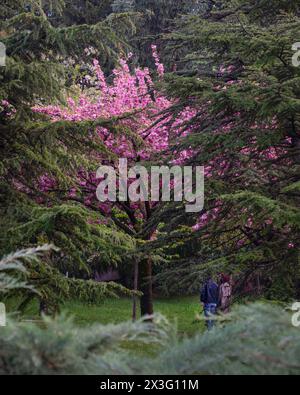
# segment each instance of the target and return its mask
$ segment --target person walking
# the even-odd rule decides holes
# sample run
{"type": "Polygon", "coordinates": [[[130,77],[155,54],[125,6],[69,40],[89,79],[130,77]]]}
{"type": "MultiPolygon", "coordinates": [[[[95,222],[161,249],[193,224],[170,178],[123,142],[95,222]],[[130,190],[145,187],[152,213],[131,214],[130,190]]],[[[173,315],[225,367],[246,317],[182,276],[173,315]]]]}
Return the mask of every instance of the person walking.
{"type": "Polygon", "coordinates": [[[219,288],[215,281],[213,280],[211,276],[210,276],[204,285],[201,291],[200,299],[204,307],[204,312],[206,319],[207,317],[206,323],[208,331],[212,330],[215,324],[215,320],[214,322],[213,317],[217,312],[217,307],[219,299],[219,288]]]}
{"type": "Polygon", "coordinates": [[[221,283],[219,289],[219,298],[218,305],[220,310],[223,314],[227,314],[230,312],[230,308],[232,295],[232,288],[230,278],[230,276],[222,273],[221,278],[221,283]]]}

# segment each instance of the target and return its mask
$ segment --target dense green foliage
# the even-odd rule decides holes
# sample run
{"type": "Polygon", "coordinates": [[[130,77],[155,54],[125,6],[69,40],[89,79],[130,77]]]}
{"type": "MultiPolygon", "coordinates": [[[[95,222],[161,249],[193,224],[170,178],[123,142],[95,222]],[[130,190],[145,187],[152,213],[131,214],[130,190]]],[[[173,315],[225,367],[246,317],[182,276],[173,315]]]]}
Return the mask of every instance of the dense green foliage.
{"type": "Polygon", "coordinates": [[[12,296],[19,302],[15,307],[18,312],[22,312],[35,299],[42,302],[39,308],[44,310],[40,312],[51,314],[58,311],[60,306],[64,301],[77,299],[84,303],[102,303],[104,299],[113,297],[117,299],[120,295],[125,296],[132,296],[133,293],[129,291],[121,285],[112,282],[106,283],[100,283],[78,279],[70,279],[61,275],[61,273],[52,265],[50,257],[53,252],[58,251],[57,247],[49,245],[22,250],[4,257],[0,262],[0,295],[2,300],[9,302],[12,296]]]}
{"type": "Polygon", "coordinates": [[[207,272],[231,271],[237,279],[237,289],[243,291],[247,282],[255,283],[271,298],[287,299],[298,296],[299,277],[299,68],[291,66],[292,46],[299,30],[299,2],[274,2],[273,7],[263,0],[252,1],[210,2],[187,1],[178,3],[162,1],[99,2],[88,1],[66,2],[3,2],[1,18],[1,39],[7,47],[7,66],[0,69],[0,100],[8,100],[10,107],[1,106],[1,185],[1,225],[0,252],[5,255],[14,249],[44,243],[55,243],[62,251],[51,256],[57,270],[87,279],[101,260],[101,268],[119,264],[133,253],[136,243],[121,228],[120,218],[103,219],[97,209],[84,208],[84,199],[70,200],[67,193],[72,186],[74,176],[82,165],[93,171],[99,164],[94,160],[96,151],[109,154],[95,132],[97,126],[104,125],[114,133],[120,133],[117,119],[86,122],[50,122],[30,110],[38,102],[61,102],[84,71],[84,63],[91,59],[83,53],[86,47],[94,47],[104,69],[109,72],[119,55],[128,49],[129,38],[141,62],[152,64],[145,49],[152,40],[158,40],[165,56],[165,63],[173,72],[165,76],[164,91],[176,100],[176,105],[167,111],[174,117],[187,105],[197,108],[197,114],[185,127],[194,130],[187,137],[173,141],[175,151],[192,148],[195,153],[189,164],[212,166],[212,174],[206,181],[206,207],[201,216],[187,215],[180,205],[164,205],[158,208],[139,236],[145,241],[156,228],[161,229],[154,243],[142,243],[137,255],[167,263],[161,257],[172,256],[172,262],[156,268],[157,286],[166,293],[194,293],[207,272]],[[39,190],[38,179],[46,174],[57,181],[57,192],[51,193],[39,190]],[[208,219],[197,232],[190,230],[205,214],[208,219]],[[145,23],[135,25],[142,12],[145,23]]]}
{"type": "Polygon", "coordinates": [[[10,321],[7,328],[1,330],[0,344],[1,348],[0,363],[0,374],[170,374],[256,374],[260,375],[273,374],[299,374],[300,365],[299,330],[290,324],[290,315],[278,307],[257,304],[249,307],[239,309],[235,318],[223,328],[218,328],[211,333],[198,335],[179,344],[173,326],[158,315],[152,325],[141,321],[134,324],[126,323],[106,326],[96,325],[75,329],[72,321],[63,316],[55,320],[45,319],[43,327],[32,324],[17,324],[10,321]],[[130,351],[141,346],[149,348],[149,356],[130,351]]]}
{"type": "Polygon", "coordinates": [[[229,1],[227,6],[200,16],[185,16],[179,19],[175,29],[163,37],[169,56],[177,62],[177,71],[166,76],[166,89],[169,94],[181,100],[170,111],[175,114],[187,105],[196,106],[198,113],[185,127],[193,128],[193,132],[179,141],[174,141],[174,151],[183,148],[192,148],[195,153],[190,163],[209,166],[211,175],[206,179],[205,192],[206,204],[200,218],[188,218],[184,211],[173,206],[163,208],[156,221],[167,220],[162,243],[170,239],[170,232],[174,232],[174,239],[179,242],[179,247],[175,249],[181,258],[160,276],[160,282],[164,288],[170,291],[181,277],[179,289],[188,287],[192,292],[206,272],[211,270],[216,273],[222,271],[232,272],[239,280],[236,288],[242,291],[246,282],[258,280],[262,289],[268,289],[267,295],[287,299],[299,296],[299,235],[300,217],[299,207],[300,109],[299,105],[300,89],[300,68],[292,66],[292,46],[300,34],[299,1],[257,1],[229,1]],[[178,227],[193,223],[200,224],[197,232],[180,231],[178,227]]]}
{"type": "MultiPolygon", "coordinates": [[[[0,375],[25,374],[153,374],[242,374],[298,374],[300,369],[299,342],[299,330],[291,325],[291,316],[277,305],[257,304],[237,309],[231,318],[232,322],[222,324],[211,333],[201,334],[179,343],[174,326],[161,316],[156,316],[152,322],[142,320],[134,324],[126,323],[105,326],[97,324],[86,327],[76,328],[72,320],[63,315],[55,319],[43,318],[43,323],[17,323],[9,319],[7,328],[1,328],[0,344],[1,348],[0,361],[0,375]],[[140,349],[141,345],[145,353],[132,353],[132,349],[140,349]]],[[[14,287],[25,287],[27,285],[9,281],[9,276],[3,277],[3,270],[17,270],[23,272],[27,263],[37,260],[39,256],[50,251],[51,247],[45,246],[40,248],[19,252],[7,257],[0,262],[0,292],[6,291],[14,287]]]]}
{"type": "MultiPolygon", "coordinates": [[[[122,296],[141,297],[142,314],[152,310],[152,274],[157,292],[177,296],[197,293],[204,278],[224,272],[232,275],[235,295],[289,301],[300,297],[300,68],[292,64],[293,44],[300,41],[300,0],[233,0],[227,1],[175,0],[2,0],[0,7],[0,40],[6,47],[6,65],[0,68],[0,259],[0,301],[18,302],[17,311],[39,304],[39,313],[57,313],[64,302],[77,300],[84,304],[101,304],[105,298],[122,296]],[[99,83],[107,87],[122,68],[113,70],[121,58],[127,58],[129,66],[123,61],[123,81],[144,86],[143,97],[150,97],[149,116],[163,130],[168,130],[168,151],[151,155],[151,164],[169,165],[179,153],[186,153],[183,165],[206,166],[205,207],[201,213],[186,213],[185,202],[150,204],[138,203],[135,207],[128,201],[113,205],[106,211],[85,196],[100,162],[114,163],[117,159],[113,148],[109,149],[99,131],[103,128],[112,136],[127,138],[134,148],[133,162],[141,162],[140,150],[148,139],[132,129],[137,122],[136,111],[106,118],[84,117],[67,120],[50,119],[33,108],[49,105],[65,106],[67,97],[79,99],[82,90],[100,101],[105,94],[93,84],[91,65],[93,58],[98,58],[99,83]],[[95,275],[112,268],[126,271],[126,285],[94,282],[95,275]],[[169,105],[153,115],[158,98],[169,105]],[[150,44],[157,44],[164,66],[160,61],[156,46],[152,46],[154,57],[149,56],[150,44]],[[179,124],[185,111],[192,115],[179,124]],[[127,288],[141,289],[144,295],[127,288]],[[136,65],[148,68],[132,70],[136,65]]],[[[132,324],[98,325],[77,328],[72,320],[63,315],[30,324],[9,320],[7,328],[1,328],[0,345],[0,374],[237,374],[300,374],[299,330],[291,325],[291,316],[278,305],[256,304],[235,309],[229,321],[221,319],[213,332],[192,337],[180,342],[173,323],[158,315],[132,324]],[[142,347],[150,353],[131,353],[142,347]]],[[[180,317],[194,319],[192,303],[180,317]]]]}
{"type": "MultiPolygon", "coordinates": [[[[49,14],[49,8],[38,1],[19,1],[1,3],[0,9],[1,13],[0,22],[1,40],[5,44],[7,53],[6,67],[0,67],[0,187],[1,207],[0,256],[15,250],[46,243],[55,243],[60,249],[60,253],[53,253],[39,264],[30,266],[30,275],[44,300],[56,304],[61,294],[67,295],[70,281],[59,273],[88,278],[92,275],[95,264],[99,267],[100,259],[104,269],[108,265],[117,265],[124,255],[134,247],[134,243],[128,236],[119,233],[113,222],[102,225],[101,217],[91,210],[87,210],[82,201],[72,202],[67,195],[73,184],[73,177],[83,165],[90,169],[96,169],[98,164],[90,159],[94,153],[103,151],[104,147],[93,130],[94,126],[104,124],[113,130],[117,130],[117,120],[110,122],[99,119],[94,122],[77,124],[65,122],[52,123],[31,111],[32,107],[41,100],[51,102],[62,102],[65,92],[78,73],[74,65],[86,56],[84,50],[87,46],[94,46],[108,68],[118,59],[119,52],[127,48],[123,38],[134,30],[133,20],[127,15],[115,15],[91,25],[56,26],[49,14]],[[57,193],[48,193],[40,187],[40,179],[46,175],[56,180],[57,193]]],[[[92,293],[96,293],[92,284],[83,282],[75,284],[74,293],[84,287],[89,288],[92,293]]],[[[62,13],[64,5],[62,1],[53,1],[52,8],[56,13],[62,13]]]]}

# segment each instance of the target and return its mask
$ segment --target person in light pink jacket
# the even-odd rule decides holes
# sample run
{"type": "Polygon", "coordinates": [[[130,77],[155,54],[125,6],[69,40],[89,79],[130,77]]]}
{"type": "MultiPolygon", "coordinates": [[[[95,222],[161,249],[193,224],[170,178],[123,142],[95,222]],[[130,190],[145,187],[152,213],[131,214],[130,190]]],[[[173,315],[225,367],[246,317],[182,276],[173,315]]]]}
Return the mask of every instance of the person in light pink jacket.
{"type": "Polygon", "coordinates": [[[219,288],[219,310],[224,314],[225,314],[229,313],[230,309],[232,294],[232,288],[230,278],[230,276],[223,274],[221,276],[221,284],[219,288]]]}

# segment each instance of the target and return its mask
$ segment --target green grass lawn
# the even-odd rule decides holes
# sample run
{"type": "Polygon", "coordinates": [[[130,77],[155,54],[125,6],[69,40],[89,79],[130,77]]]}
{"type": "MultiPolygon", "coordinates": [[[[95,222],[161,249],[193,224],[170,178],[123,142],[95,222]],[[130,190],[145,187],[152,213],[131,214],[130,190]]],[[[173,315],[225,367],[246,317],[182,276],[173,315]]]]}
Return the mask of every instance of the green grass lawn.
{"type": "MultiPolygon", "coordinates": [[[[78,325],[87,325],[95,323],[107,324],[112,323],[116,324],[125,321],[131,320],[132,314],[132,299],[121,298],[123,299],[110,299],[106,300],[100,305],[88,305],[74,301],[66,303],[63,310],[72,315],[78,325]]],[[[196,314],[199,314],[200,308],[198,297],[179,297],[175,298],[171,298],[155,299],[154,306],[155,313],[159,313],[165,316],[172,322],[176,323],[180,337],[191,336],[197,332],[204,331],[204,323],[196,320],[196,314]]],[[[155,356],[160,350],[152,347],[154,345],[124,343],[124,348],[140,355],[155,356]]]]}
{"type": "MultiPolygon", "coordinates": [[[[71,301],[62,306],[62,311],[74,317],[75,323],[79,325],[87,325],[95,323],[107,324],[112,323],[116,324],[125,321],[131,320],[132,314],[132,299],[120,298],[122,299],[108,299],[98,305],[85,304],[77,301],[71,301]]],[[[178,332],[182,335],[190,336],[199,331],[204,330],[204,323],[196,320],[196,316],[201,310],[198,297],[177,297],[175,298],[159,298],[155,300],[154,305],[155,313],[159,313],[165,316],[172,322],[177,324],[178,332]]],[[[24,319],[33,318],[37,318],[37,305],[33,304],[26,311],[24,315],[24,319]]],[[[13,311],[16,309],[11,303],[8,310],[13,311]]]]}
{"type": "MultiPolygon", "coordinates": [[[[93,323],[100,323],[104,324],[113,323],[118,323],[130,320],[132,315],[132,301],[129,299],[108,299],[98,306],[92,305],[88,305],[76,302],[70,302],[66,303],[63,309],[74,316],[76,324],[85,325],[93,323]]],[[[200,330],[203,326],[202,324],[195,320],[196,314],[199,314],[200,309],[200,305],[198,301],[198,297],[179,297],[175,298],[155,299],[154,306],[155,313],[159,313],[165,316],[172,322],[176,322],[180,334],[185,334],[189,336],[200,330]]]]}

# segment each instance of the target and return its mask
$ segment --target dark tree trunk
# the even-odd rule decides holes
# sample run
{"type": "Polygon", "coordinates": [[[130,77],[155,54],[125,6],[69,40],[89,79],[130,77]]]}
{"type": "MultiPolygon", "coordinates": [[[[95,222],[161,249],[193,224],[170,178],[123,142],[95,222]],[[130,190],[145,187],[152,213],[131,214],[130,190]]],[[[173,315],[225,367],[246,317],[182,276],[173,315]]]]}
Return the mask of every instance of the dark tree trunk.
{"type": "MultiPolygon", "coordinates": [[[[134,291],[137,291],[138,289],[138,284],[139,270],[139,266],[137,262],[136,262],[134,266],[134,291]]],[[[133,297],[133,312],[132,317],[133,321],[136,321],[137,317],[137,305],[138,297],[139,296],[135,295],[133,297]]]]}
{"type": "Polygon", "coordinates": [[[299,164],[300,164],[300,137],[294,139],[294,145],[296,152],[296,163],[299,164]]]}
{"type": "Polygon", "coordinates": [[[143,264],[140,270],[140,276],[141,292],[143,292],[143,296],[141,298],[141,303],[140,301],[141,309],[141,316],[149,315],[153,315],[153,301],[152,268],[152,262],[150,258],[149,257],[148,261],[143,264]]]}

